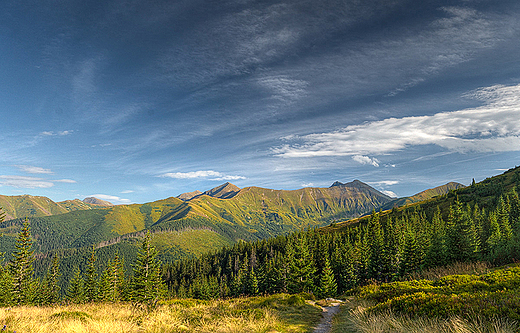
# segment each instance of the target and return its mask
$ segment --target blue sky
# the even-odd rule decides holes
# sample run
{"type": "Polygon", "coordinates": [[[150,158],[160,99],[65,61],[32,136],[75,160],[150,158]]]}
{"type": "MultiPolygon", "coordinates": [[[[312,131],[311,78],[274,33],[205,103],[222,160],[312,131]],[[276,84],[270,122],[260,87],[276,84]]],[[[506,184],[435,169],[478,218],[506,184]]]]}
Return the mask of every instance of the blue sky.
{"type": "Polygon", "coordinates": [[[203,191],[229,181],[240,187],[255,186],[279,189],[294,189],[306,186],[326,187],[338,180],[345,183],[356,178],[395,196],[406,196],[454,180],[468,185],[473,177],[479,181],[520,164],[520,5],[519,1],[402,1],[358,0],[290,1],[155,1],[3,0],[0,4],[0,195],[45,195],[56,201],[95,196],[117,203],[148,202],[199,189],[203,191]]]}

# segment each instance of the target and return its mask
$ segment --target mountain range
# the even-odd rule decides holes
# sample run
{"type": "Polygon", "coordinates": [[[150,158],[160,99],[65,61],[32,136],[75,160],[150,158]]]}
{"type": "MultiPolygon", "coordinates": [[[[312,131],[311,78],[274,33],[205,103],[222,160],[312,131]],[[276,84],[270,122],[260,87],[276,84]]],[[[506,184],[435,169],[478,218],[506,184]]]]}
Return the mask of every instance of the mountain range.
{"type": "Polygon", "coordinates": [[[276,190],[257,187],[240,188],[228,182],[205,192],[196,191],[144,204],[117,205],[95,198],[79,199],[55,202],[45,197],[28,196],[0,196],[0,205],[6,214],[6,221],[0,224],[0,231],[5,237],[0,237],[0,251],[11,253],[18,232],[24,218],[30,218],[36,252],[45,253],[59,250],[85,248],[93,245],[101,248],[122,246],[148,230],[154,233],[154,242],[169,260],[195,255],[243,240],[248,241],[275,236],[306,228],[319,227],[338,221],[343,221],[369,213],[376,209],[404,204],[447,192],[463,185],[452,183],[407,198],[393,199],[357,179],[348,183],[335,182],[328,188],[309,187],[296,190],[276,190]]]}

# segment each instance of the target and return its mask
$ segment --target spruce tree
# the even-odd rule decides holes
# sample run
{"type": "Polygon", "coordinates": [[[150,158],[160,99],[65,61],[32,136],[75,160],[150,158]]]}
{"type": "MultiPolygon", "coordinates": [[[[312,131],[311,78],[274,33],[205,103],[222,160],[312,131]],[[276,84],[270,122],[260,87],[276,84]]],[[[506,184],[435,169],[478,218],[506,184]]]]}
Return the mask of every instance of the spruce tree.
{"type": "Polygon", "coordinates": [[[258,280],[254,269],[250,268],[247,276],[246,289],[246,294],[251,295],[253,296],[258,294],[259,292],[258,280]]]}
{"type": "Polygon", "coordinates": [[[110,274],[109,278],[110,284],[110,294],[109,299],[114,302],[118,301],[122,298],[123,284],[125,280],[124,259],[119,257],[119,253],[116,253],[113,260],[109,266],[110,274]]]}
{"type": "Polygon", "coordinates": [[[14,302],[17,304],[30,304],[35,298],[35,282],[33,278],[33,265],[34,259],[32,247],[32,241],[30,233],[29,219],[25,219],[21,230],[18,235],[13,254],[13,258],[10,264],[10,270],[13,281],[13,290],[14,302]]]}
{"type": "Polygon", "coordinates": [[[291,239],[288,243],[287,253],[286,254],[289,270],[289,290],[291,293],[312,292],[314,288],[314,278],[315,268],[314,261],[311,255],[305,234],[299,234],[291,239]]]}
{"type": "Polygon", "coordinates": [[[0,252],[0,306],[7,306],[12,304],[13,300],[13,279],[11,274],[9,270],[4,265],[4,254],[0,252]]]}
{"type": "Polygon", "coordinates": [[[84,281],[79,268],[77,265],[74,269],[73,276],[69,283],[69,287],[68,287],[66,295],[66,299],[70,302],[78,304],[85,302],[85,290],[84,281]]]}
{"type": "Polygon", "coordinates": [[[335,296],[337,292],[337,286],[335,278],[332,270],[330,264],[328,257],[325,257],[323,268],[320,277],[318,292],[319,298],[326,298],[335,296]]]}
{"type": "Polygon", "coordinates": [[[440,209],[438,208],[432,219],[431,228],[432,228],[430,244],[426,252],[425,263],[425,267],[428,268],[440,266],[443,266],[447,264],[446,252],[445,235],[444,223],[442,219],[440,209]]]}
{"type": "Polygon", "coordinates": [[[111,301],[112,292],[111,291],[111,271],[110,266],[112,265],[111,261],[109,261],[108,266],[102,273],[100,278],[99,285],[99,289],[98,300],[101,301],[111,301]]]}
{"type": "Polygon", "coordinates": [[[41,290],[40,291],[40,303],[45,304],[50,304],[57,303],[60,298],[60,287],[58,281],[61,275],[59,269],[59,259],[57,255],[54,256],[43,281],[41,290]]]}
{"type": "Polygon", "coordinates": [[[97,270],[95,264],[96,261],[95,248],[96,247],[92,246],[91,253],[89,258],[87,264],[84,281],[85,281],[85,297],[87,302],[91,302],[96,301],[99,295],[99,284],[97,270]]]}
{"type": "Polygon", "coordinates": [[[133,273],[134,273],[132,289],[132,300],[137,303],[144,304],[149,307],[155,307],[156,303],[162,296],[164,292],[164,288],[161,276],[161,268],[160,263],[157,258],[158,252],[151,244],[151,235],[148,230],[137,255],[137,259],[133,267],[133,273]]]}

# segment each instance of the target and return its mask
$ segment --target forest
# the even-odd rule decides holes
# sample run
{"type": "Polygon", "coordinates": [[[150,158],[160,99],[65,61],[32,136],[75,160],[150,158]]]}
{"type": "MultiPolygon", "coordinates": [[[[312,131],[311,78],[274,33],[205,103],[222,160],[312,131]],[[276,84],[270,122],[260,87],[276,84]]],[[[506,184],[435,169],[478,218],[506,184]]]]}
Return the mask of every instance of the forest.
{"type": "Polygon", "coordinates": [[[324,298],[358,293],[374,295],[378,294],[372,286],[409,280],[423,271],[456,263],[485,262],[495,266],[518,262],[520,258],[520,201],[518,191],[520,169],[516,168],[498,176],[423,202],[373,213],[358,219],[253,242],[240,242],[213,252],[167,264],[161,263],[158,250],[151,245],[151,232],[143,234],[136,259],[130,262],[119,253],[112,253],[102,261],[98,259],[98,251],[94,246],[90,249],[85,267],[74,266],[70,275],[61,267],[59,255],[49,258],[45,276],[36,277],[34,273],[35,256],[32,244],[30,220],[26,220],[18,236],[12,257],[0,266],[0,302],[1,306],[22,305],[81,304],[85,303],[126,301],[153,309],[160,300],[190,298],[205,300],[284,293],[298,294],[305,298],[324,298]]]}

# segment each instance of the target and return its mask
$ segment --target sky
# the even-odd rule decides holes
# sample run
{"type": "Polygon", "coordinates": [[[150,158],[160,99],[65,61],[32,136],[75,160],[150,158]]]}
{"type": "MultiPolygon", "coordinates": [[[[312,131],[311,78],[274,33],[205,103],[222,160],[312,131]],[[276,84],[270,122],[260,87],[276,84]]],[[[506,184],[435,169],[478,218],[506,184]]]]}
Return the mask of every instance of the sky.
{"type": "Polygon", "coordinates": [[[42,195],[56,201],[93,196],[119,204],[149,202],[196,190],[207,190],[228,181],[240,187],[255,186],[288,190],[306,187],[329,187],[334,181],[347,182],[358,179],[391,196],[407,196],[454,180],[467,185],[520,165],[520,2],[514,0],[417,1],[413,0],[282,0],[278,1],[212,0],[165,1],[155,0],[1,0],[0,9],[0,195],[42,195]]]}

